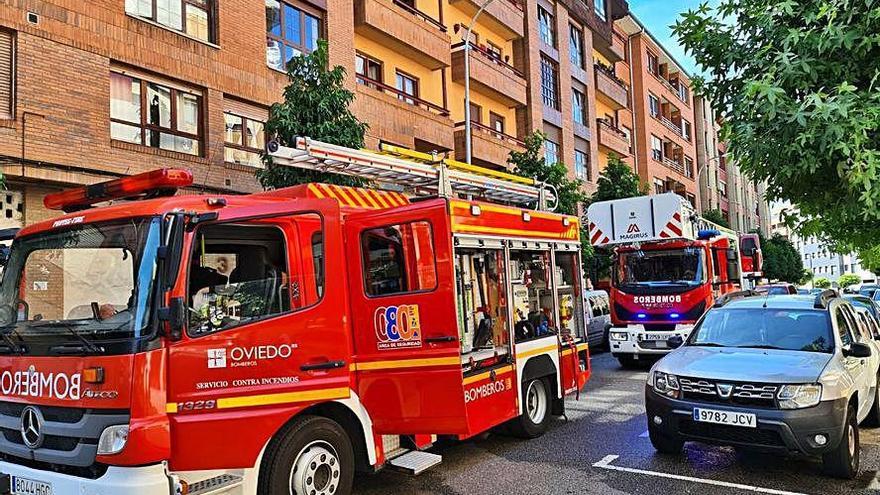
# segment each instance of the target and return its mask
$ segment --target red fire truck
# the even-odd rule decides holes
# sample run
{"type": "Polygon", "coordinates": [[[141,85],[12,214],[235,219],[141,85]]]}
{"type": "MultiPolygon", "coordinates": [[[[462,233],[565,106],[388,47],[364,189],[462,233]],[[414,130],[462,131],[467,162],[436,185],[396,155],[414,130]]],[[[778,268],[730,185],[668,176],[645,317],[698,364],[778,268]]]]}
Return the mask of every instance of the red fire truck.
{"type": "Polygon", "coordinates": [[[0,288],[0,477],[12,494],[344,494],[350,492],[354,473],[392,466],[415,474],[439,462],[440,456],[426,451],[440,437],[467,439],[503,423],[523,438],[542,435],[551,416],[563,414],[564,397],[581,389],[591,373],[585,340],[578,218],[506,205],[552,201],[552,194],[530,180],[450,162],[346,149],[300,138],[295,147],[270,149],[276,163],[353,174],[405,188],[408,193],[311,184],[250,195],[172,195],[193,180],[188,170],[161,170],[46,196],[45,205],[68,213],[23,229],[15,239],[0,288]],[[453,189],[491,202],[454,198],[453,189]],[[123,198],[127,201],[95,208],[94,204],[123,198]]]}
{"type": "Polygon", "coordinates": [[[595,246],[614,248],[610,294],[612,323],[615,327],[609,333],[609,343],[613,354],[626,366],[636,360],[664,355],[670,351],[667,340],[671,336],[687,337],[691,328],[720,295],[743,288],[748,283],[745,277],[760,277],[761,263],[760,246],[756,235],[748,234],[741,237],[735,232],[699,217],[690,203],[677,194],[669,193],[593,203],[588,210],[590,241],[595,246]]]}

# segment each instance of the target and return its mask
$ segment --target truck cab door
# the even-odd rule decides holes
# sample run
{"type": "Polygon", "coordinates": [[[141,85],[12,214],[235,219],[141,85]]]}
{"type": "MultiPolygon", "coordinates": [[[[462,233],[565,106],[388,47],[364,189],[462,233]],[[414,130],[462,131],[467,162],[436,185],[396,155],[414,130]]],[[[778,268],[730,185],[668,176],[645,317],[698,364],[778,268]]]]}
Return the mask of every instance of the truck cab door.
{"type": "Polygon", "coordinates": [[[437,200],[388,211],[373,212],[348,216],[344,226],[353,331],[357,390],[361,401],[370,412],[375,432],[385,434],[410,434],[421,433],[460,434],[467,429],[459,339],[457,334],[451,232],[446,202],[437,200]]]}

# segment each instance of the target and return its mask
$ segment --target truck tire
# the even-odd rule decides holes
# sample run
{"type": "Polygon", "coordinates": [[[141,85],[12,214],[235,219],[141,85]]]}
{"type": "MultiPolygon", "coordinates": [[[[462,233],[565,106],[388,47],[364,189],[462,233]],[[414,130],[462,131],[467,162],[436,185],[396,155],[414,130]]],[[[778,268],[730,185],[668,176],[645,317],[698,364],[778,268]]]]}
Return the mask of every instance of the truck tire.
{"type": "Polygon", "coordinates": [[[265,454],[266,461],[259,477],[259,486],[258,493],[269,495],[349,495],[352,487],[355,464],[352,444],[345,431],[339,424],[327,418],[316,416],[302,416],[286,427],[279,438],[270,445],[265,454]]]}
{"type": "Polygon", "coordinates": [[[835,478],[848,479],[852,479],[858,474],[860,462],[859,429],[856,414],[856,407],[851,404],[847,412],[843,437],[837,447],[832,451],[823,456],[823,467],[826,474],[835,478]]]}
{"type": "Polygon", "coordinates": [[[656,451],[662,454],[673,455],[677,455],[681,454],[683,448],[684,442],[682,439],[662,433],[653,425],[649,423],[648,430],[649,434],[649,438],[656,451]]]}
{"type": "Polygon", "coordinates": [[[513,420],[511,427],[513,434],[519,437],[529,439],[539,437],[546,431],[550,419],[552,399],[551,395],[550,382],[546,377],[540,377],[523,382],[522,396],[523,411],[519,417],[513,420]]]}
{"type": "Polygon", "coordinates": [[[612,326],[607,324],[604,329],[603,336],[602,347],[605,351],[610,352],[611,350],[610,337],[610,333],[612,326]]]}

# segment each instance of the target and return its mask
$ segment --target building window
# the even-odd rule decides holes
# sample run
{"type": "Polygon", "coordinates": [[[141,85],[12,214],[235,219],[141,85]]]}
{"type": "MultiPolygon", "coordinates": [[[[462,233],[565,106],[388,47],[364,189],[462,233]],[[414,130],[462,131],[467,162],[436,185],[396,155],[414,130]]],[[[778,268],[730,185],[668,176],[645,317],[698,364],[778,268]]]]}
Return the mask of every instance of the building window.
{"type": "Polygon", "coordinates": [[[542,7],[538,5],[538,16],[540,39],[546,44],[553,47],[556,47],[556,38],[554,18],[552,14],[542,7]]]}
{"type": "Polygon", "coordinates": [[[499,46],[488,40],[486,42],[486,49],[491,56],[497,60],[502,60],[503,56],[503,49],[499,46]]]}
{"type": "Polygon", "coordinates": [[[202,130],[201,121],[202,95],[197,92],[143,80],[111,71],[111,138],[115,140],[194,155],[201,155],[202,130]]]}
{"type": "Polygon", "coordinates": [[[658,75],[659,73],[659,61],[658,56],[650,51],[647,51],[647,66],[648,70],[651,74],[658,75]]]}
{"type": "Polygon", "coordinates": [[[583,69],[585,68],[584,51],[584,44],[583,31],[575,25],[570,25],[570,36],[569,57],[573,66],[583,69]]]}
{"type": "Polygon", "coordinates": [[[587,111],[586,96],[580,91],[576,89],[572,89],[572,115],[574,122],[582,125],[586,125],[587,119],[587,111]]]}
{"type": "Polygon", "coordinates": [[[658,161],[662,161],[662,143],[661,139],[656,136],[651,135],[651,155],[653,159],[658,161]]]}
{"type": "Polygon", "coordinates": [[[0,118],[14,118],[15,60],[15,36],[13,32],[0,29],[0,118]]]}
{"type": "Polygon", "coordinates": [[[727,189],[727,183],[724,181],[719,181],[718,185],[718,189],[721,195],[721,196],[726,198],[728,194],[727,189]]]}
{"type": "Polygon", "coordinates": [[[650,93],[648,95],[649,107],[649,111],[652,117],[657,117],[660,115],[661,111],[660,102],[658,97],[650,93]]]}
{"type": "Polygon", "coordinates": [[[502,134],[506,134],[505,127],[505,118],[495,113],[490,111],[489,115],[491,128],[495,131],[502,134]]]}
{"type": "Polygon", "coordinates": [[[545,162],[548,164],[555,164],[559,162],[559,146],[556,142],[546,139],[544,143],[545,153],[545,162]]]}
{"type": "Polygon", "coordinates": [[[470,102],[470,118],[472,122],[479,124],[483,124],[482,115],[482,107],[476,103],[470,102]]]}
{"type": "Polygon", "coordinates": [[[678,95],[681,100],[682,101],[689,104],[689,90],[679,79],[678,86],[678,95]]]}
{"type": "Polygon", "coordinates": [[[690,203],[692,207],[696,208],[696,196],[690,193],[686,193],[686,198],[690,203]]]}
{"type": "Polygon", "coordinates": [[[684,156],[684,163],[685,173],[686,177],[690,178],[694,178],[694,168],[693,161],[690,157],[684,156]]]}
{"type": "Polygon", "coordinates": [[[556,110],[560,110],[559,93],[558,66],[554,61],[543,55],[541,57],[541,74],[542,98],[544,105],[556,110]]]}
{"type": "Polygon", "coordinates": [[[256,167],[262,167],[261,154],[266,146],[264,122],[234,114],[227,111],[224,115],[225,121],[225,162],[256,167]]]}
{"type": "Polygon", "coordinates": [[[607,19],[606,14],[606,9],[605,0],[594,0],[594,9],[595,13],[600,19],[604,21],[607,19]]]}
{"type": "Polygon", "coordinates": [[[691,124],[689,121],[682,119],[682,135],[686,140],[691,141],[691,124]]]}
{"type": "Polygon", "coordinates": [[[575,174],[578,179],[587,181],[591,180],[590,173],[589,161],[588,156],[589,156],[586,152],[579,150],[575,150],[575,174]]]}
{"type": "Polygon", "coordinates": [[[415,99],[419,99],[419,79],[399,70],[396,73],[396,87],[399,92],[398,97],[401,100],[411,104],[415,104],[415,99]],[[409,99],[407,96],[413,97],[409,99]]]}
{"type": "Polygon", "coordinates": [[[665,183],[664,181],[660,179],[655,177],[654,180],[654,188],[655,194],[662,194],[666,192],[666,188],[665,183]]]}
{"type": "Polygon", "coordinates": [[[174,30],[203,41],[210,42],[215,41],[212,28],[213,24],[214,0],[125,0],[125,13],[152,21],[174,30]]]}
{"type": "Polygon", "coordinates": [[[288,61],[295,56],[311,52],[317,48],[317,41],[320,36],[321,21],[316,12],[308,12],[302,8],[277,0],[265,0],[267,31],[267,41],[266,50],[267,64],[274,69],[284,70],[288,61]]]}
{"type": "Polygon", "coordinates": [[[377,59],[371,57],[359,52],[356,55],[356,71],[358,82],[369,86],[371,82],[380,84],[384,82],[383,74],[383,63],[377,59]]]}

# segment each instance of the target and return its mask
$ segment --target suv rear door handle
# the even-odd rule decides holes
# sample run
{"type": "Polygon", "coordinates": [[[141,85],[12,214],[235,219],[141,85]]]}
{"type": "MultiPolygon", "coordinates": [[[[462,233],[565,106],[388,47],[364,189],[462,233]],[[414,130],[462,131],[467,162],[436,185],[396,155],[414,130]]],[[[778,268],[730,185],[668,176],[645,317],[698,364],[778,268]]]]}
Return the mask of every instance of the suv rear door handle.
{"type": "Polygon", "coordinates": [[[313,371],[335,369],[342,368],[346,364],[344,360],[339,360],[335,361],[328,361],[320,363],[308,364],[304,364],[300,366],[301,371],[313,371]]]}

